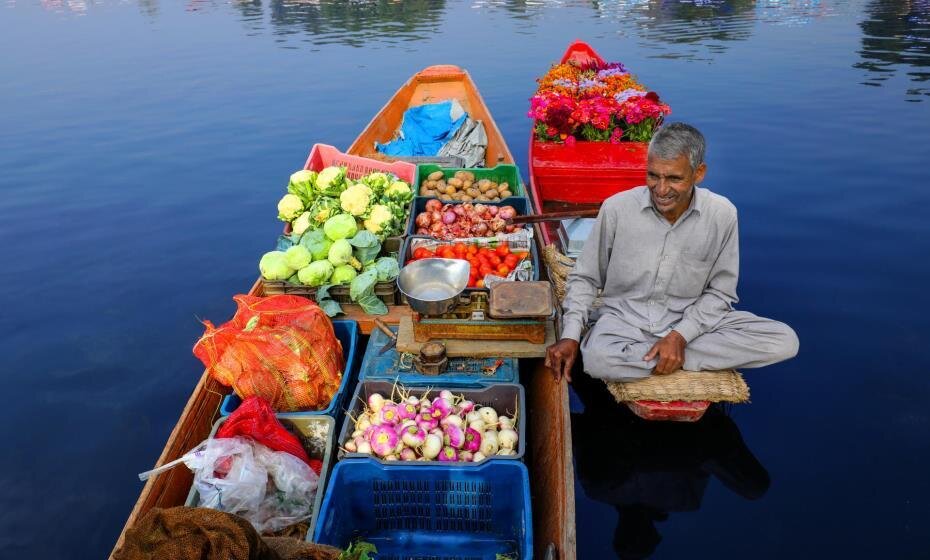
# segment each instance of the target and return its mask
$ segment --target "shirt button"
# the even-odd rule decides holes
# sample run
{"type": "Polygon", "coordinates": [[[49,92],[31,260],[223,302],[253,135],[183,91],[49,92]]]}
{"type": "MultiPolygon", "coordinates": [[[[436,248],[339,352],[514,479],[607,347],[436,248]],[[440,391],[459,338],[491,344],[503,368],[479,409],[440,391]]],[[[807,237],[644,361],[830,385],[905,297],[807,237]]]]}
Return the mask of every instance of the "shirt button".
{"type": "Polygon", "coordinates": [[[654,304],[654,301],[653,300],[649,300],[648,302],[648,306],[649,304],[650,306],[654,304]]]}

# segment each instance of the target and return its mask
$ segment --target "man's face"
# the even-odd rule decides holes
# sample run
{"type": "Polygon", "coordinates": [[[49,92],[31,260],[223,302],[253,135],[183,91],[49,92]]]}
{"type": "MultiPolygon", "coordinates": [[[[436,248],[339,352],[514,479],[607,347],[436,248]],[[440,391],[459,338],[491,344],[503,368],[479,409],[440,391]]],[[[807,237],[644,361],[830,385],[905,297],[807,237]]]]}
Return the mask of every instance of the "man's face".
{"type": "Polygon", "coordinates": [[[647,163],[647,184],[654,207],[668,219],[673,221],[682,215],[689,205],[694,185],[702,181],[706,172],[706,165],[702,162],[696,169],[692,170],[688,157],[683,154],[674,159],[670,160],[649,156],[647,163]]]}

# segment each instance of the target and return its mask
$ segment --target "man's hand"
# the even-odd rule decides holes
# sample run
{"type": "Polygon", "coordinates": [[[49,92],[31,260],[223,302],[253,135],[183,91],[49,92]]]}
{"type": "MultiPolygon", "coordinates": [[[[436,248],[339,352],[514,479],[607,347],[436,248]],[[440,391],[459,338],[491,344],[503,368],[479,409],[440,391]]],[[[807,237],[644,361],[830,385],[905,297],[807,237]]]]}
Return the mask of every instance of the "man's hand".
{"type": "Polygon", "coordinates": [[[564,338],[556,343],[548,347],[545,362],[545,366],[551,369],[557,381],[564,377],[568,383],[572,382],[571,372],[579,351],[579,342],[569,338],[564,338]]]}
{"type": "Polygon", "coordinates": [[[657,374],[669,374],[680,369],[684,361],[684,352],[687,343],[682,335],[673,330],[668,335],[657,341],[644,357],[647,362],[653,359],[658,359],[658,362],[653,371],[657,374]]]}

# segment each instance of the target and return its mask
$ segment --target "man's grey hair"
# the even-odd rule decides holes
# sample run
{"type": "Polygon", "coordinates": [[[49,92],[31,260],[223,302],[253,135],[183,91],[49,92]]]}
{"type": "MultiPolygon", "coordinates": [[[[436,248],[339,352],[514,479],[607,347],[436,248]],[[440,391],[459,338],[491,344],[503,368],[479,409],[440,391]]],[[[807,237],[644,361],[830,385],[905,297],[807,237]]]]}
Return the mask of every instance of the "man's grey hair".
{"type": "Polygon", "coordinates": [[[648,149],[649,156],[665,160],[673,160],[683,155],[688,158],[693,171],[704,161],[706,145],[704,137],[695,127],[679,122],[662,125],[656,132],[650,142],[648,149]]]}

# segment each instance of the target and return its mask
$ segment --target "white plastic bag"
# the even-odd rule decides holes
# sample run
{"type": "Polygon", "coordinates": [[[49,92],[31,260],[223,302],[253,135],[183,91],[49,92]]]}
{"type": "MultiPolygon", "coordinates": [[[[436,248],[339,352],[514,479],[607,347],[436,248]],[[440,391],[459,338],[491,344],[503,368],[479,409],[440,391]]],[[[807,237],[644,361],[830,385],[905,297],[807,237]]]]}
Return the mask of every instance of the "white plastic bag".
{"type": "Polygon", "coordinates": [[[318,485],[318,476],[307,464],[288,453],[274,451],[247,438],[230,438],[208,439],[176,461],[149,472],[140,474],[140,479],[144,480],[182,462],[194,472],[194,486],[199,495],[198,506],[235,514],[248,519],[259,532],[273,532],[310,518],[318,485]]]}

